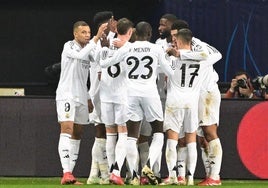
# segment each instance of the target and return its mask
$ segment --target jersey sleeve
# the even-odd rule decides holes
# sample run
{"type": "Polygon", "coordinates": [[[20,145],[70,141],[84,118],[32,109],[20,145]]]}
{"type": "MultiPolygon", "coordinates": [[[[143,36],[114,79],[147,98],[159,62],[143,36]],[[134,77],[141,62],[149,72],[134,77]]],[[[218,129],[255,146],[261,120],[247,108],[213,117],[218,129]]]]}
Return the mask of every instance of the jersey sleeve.
{"type": "Polygon", "coordinates": [[[202,63],[208,66],[211,65],[215,64],[217,62],[222,58],[222,54],[219,52],[215,52],[217,53],[214,53],[208,56],[210,57],[206,58],[208,59],[204,61],[200,61],[200,63],[202,63]]]}
{"type": "Polygon", "coordinates": [[[94,57],[96,48],[96,43],[95,43],[91,40],[86,46],[79,51],[77,51],[74,47],[74,43],[72,41],[70,42],[65,43],[64,48],[64,52],[65,50],[66,57],[77,59],[88,61],[88,60],[93,61],[94,61],[94,57]]]}
{"type": "Polygon", "coordinates": [[[192,50],[190,51],[180,50],[180,59],[183,60],[188,60],[186,59],[193,60],[202,61],[208,59],[209,56],[215,53],[219,53],[219,52],[215,47],[211,46],[208,44],[194,37],[193,38],[191,44],[191,46],[192,50]]]}
{"type": "Polygon", "coordinates": [[[158,55],[159,53],[158,64],[159,64],[161,69],[163,72],[164,73],[168,76],[170,76],[174,74],[174,70],[171,67],[171,59],[164,51],[160,49],[158,55]]]}
{"type": "Polygon", "coordinates": [[[207,53],[203,51],[191,51],[179,50],[180,52],[180,59],[183,60],[195,60],[199,61],[202,60],[206,60],[208,56],[208,53],[207,53]]]}
{"type": "Polygon", "coordinates": [[[108,49],[103,49],[102,53],[101,54],[100,61],[100,65],[102,68],[106,68],[113,65],[118,63],[119,62],[123,61],[123,60],[126,56],[129,50],[128,45],[126,44],[120,48],[109,57],[109,49],[107,50],[108,49]]]}

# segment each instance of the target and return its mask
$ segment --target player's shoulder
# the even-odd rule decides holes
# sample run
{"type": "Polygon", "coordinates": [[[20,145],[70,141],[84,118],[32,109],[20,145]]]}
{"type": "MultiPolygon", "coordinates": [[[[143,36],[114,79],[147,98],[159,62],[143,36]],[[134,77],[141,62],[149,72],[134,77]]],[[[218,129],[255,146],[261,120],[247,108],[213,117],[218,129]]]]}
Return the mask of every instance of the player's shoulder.
{"type": "Polygon", "coordinates": [[[195,37],[192,37],[191,46],[192,46],[192,50],[195,51],[202,51],[203,49],[203,47],[206,43],[195,37]]]}
{"type": "Polygon", "coordinates": [[[155,42],[155,44],[162,45],[163,43],[167,43],[167,40],[166,39],[158,38],[155,42]]]}
{"type": "Polygon", "coordinates": [[[64,47],[67,48],[72,49],[76,49],[78,46],[74,40],[70,40],[70,41],[65,42],[64,47]]]}

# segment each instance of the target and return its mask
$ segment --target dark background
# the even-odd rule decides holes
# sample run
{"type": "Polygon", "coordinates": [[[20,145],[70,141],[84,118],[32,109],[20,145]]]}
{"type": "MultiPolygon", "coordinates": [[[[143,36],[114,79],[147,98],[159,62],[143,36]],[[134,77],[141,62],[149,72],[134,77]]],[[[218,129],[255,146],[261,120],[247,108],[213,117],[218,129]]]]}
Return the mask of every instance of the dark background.
{"type": "Polygon", "coordinates": [[[51,80],[45,75],[44,70],[47,66],[60,62],[60,58],[63,45],[66,41],[73,39],[72,32],[72,26],[75,21],[80,20],[84,20],[88,22],[92,28],[94,35],[95,31],[93,26],[92,19],[96,12],[104,10],[112,10],[116,18],[127,17],[135,23],[142,20],[150,22],[154,29],[152,43],[156,40],[158,36],[157,30],[160,17],[165,13],[172,13],[176,15],[180,18],[188,21],[195,36],[205,41],[219,49],[224,57],[214,66],[219,74],[221,83],[230,81],[234,73],[241,69],[246,69],[253,78],[259,75],[266,75],[268,72],[267,56],[268,42],[268,5],[267,0],[153,0],[112,0],[108,1],[100,0],[76,0],[71,2],[60,0],[1,0],[0,13],[0,22],[1,26],[0,35],[1,40],[0,61],[0,87],[13,87],[17,86],[26,88],[26,95],[54,95],[55,85],[51,85],[51,80]]]}

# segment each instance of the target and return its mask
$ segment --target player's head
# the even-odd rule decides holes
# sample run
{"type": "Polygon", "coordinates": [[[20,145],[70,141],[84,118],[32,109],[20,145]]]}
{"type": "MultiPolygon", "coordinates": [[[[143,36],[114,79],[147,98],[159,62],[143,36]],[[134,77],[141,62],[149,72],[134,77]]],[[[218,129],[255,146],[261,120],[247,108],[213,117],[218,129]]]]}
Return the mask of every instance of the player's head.
{"type": "Polygon", "coordinates": [[[127,40],[129,40],[131,38],[133,26],[134,26],[133,22],[126,18],[122,18],[118,20],[117,23],[117,31],[118,35],[122,35],[126,36],[127,40]]]}
{"type": "Polygon", "coordinates": [[[175,35],[177,34],[180,29],[189,29],[189,25],[188,24],[185,20],[178,19],[174,21],[171,27],[171,31],[170,32],[172,37],[172,41],[175,45],[176,43],[176,39],[175,35]]]}
{"type": "Polygon", "coordinates": [[[136,26],[136,32],[137,40],[144,41],[150,41],[152,34],[152,28],[150,24],[148,22],[142,21],[143,22],[139,22],[136,26]]]}
{"type": "Polygon", "coordinates": [[[86,45],[89,41],[90,39],[91,31],[89,25],[84,21],[78,21],[74,23],[73,28],[73,32],[74,38],[82,47],[86,45]]]}
{"type": "Polygon", "coordinates": [[[191,31],[191,30],[184,28],[185,29],[180,29],[176,35],[175,34],[177,47],[179,49],[191,49],[191,43],[193,35],[191,31]]]}
{"type": "Polygon", "coordinates": [[[106,23],[112,18],[113,14],[113,12],[109,11],[100,11],[102,12],[97,12],[94,16],[93,21],[96,26],[99,27],[101,24],[106,23]]]}
{"type": "Polygon", "coordinates": [[[177,18],[174,14],[165,14],[160,18],[158,30],[159,32],[160,38],[164,39],[165,38],[169,37],[170,35],[170,33],[171,27],[173,23],[177,18]]]}
{"type": "Polygon", "coordinates": [[[99,28],[100,25],[104,23],[108,23],[107,30],[106,32],[108,33],[110,29],[109,28],[109,24],[110,22],[113,18],[113,12],[111,11],[100,11],[102,12],[98,12],[94,15],[93,22],[96,28],[99,28]]]}
{"type": "Polygon", "coordinates": [[[122,18],[118,20],[117,23],[117,30],[118,34],[123,35],[128,34],[126,33],[130,30],[128,29],[132,29],[134,26],[133,22],[126,18],[122,18]]]}

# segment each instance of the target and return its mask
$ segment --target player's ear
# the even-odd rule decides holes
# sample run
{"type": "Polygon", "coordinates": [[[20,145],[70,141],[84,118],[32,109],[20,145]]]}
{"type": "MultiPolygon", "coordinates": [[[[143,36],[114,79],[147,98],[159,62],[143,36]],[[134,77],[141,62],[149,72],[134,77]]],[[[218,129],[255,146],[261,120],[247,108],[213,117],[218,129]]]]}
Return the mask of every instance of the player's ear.
{"type": "Polygon", "coordinates": [[[133,32],[133,28],[130,28],[128,31],[128,36],[130,36],[131,37],[133,32]]]}

